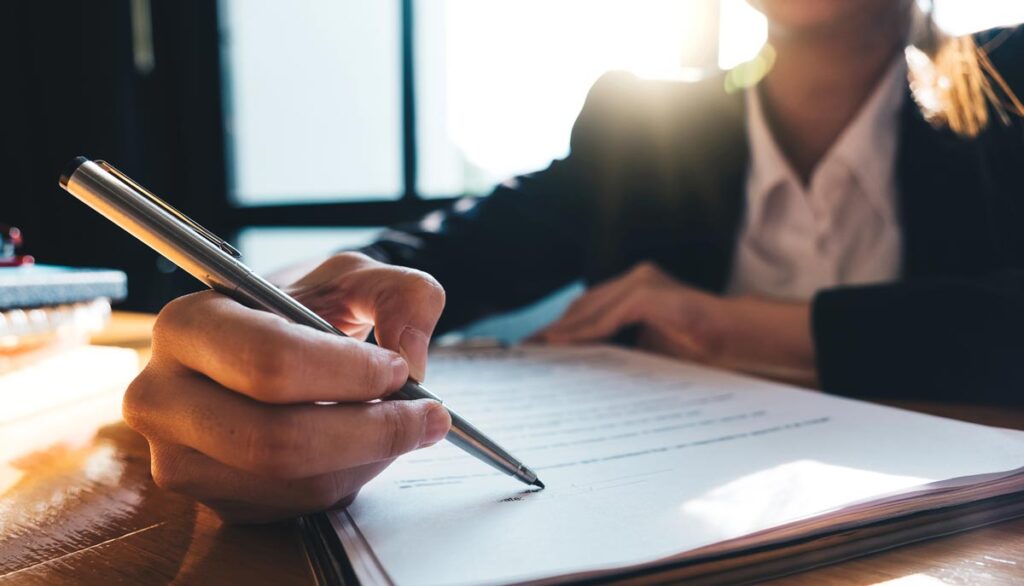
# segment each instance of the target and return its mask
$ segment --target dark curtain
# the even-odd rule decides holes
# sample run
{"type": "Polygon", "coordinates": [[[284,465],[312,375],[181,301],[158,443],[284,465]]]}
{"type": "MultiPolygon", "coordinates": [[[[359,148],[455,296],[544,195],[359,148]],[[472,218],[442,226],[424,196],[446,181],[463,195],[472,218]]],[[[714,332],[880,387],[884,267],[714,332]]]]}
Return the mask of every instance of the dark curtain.
{"type": "Polygon", "coordinates": [[[8,0],[3,3],[0,23],[3,106],[0,115],[6,167],[0,189],[0,222],[22,227],[26,242],[25,250],[41,263],[119,268],[129,274],[129,297],[121,308],[154,311],[175,295],[198,288],[190,278],[159,260],[156,254],[58,188],[57,179],[63,167],[76,155],[106,159],[216,232],[227,226],[216,2],[204,0],[63,0],[8,0]],[[147,45],[152,47],[153,60],[137,62],[147,45]]]}

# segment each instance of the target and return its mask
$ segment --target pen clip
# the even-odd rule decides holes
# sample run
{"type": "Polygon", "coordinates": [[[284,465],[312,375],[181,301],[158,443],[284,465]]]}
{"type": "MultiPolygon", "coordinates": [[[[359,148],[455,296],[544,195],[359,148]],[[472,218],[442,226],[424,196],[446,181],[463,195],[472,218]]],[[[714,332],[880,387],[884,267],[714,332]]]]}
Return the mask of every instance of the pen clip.
{"type": "Polygon", "coordinates": [[[136,182],[112,165],[103,160],[95,160],[96,164],[148,200],[191,228],[200,235],[205,238],[224,252],[235,258],[241,258],[241,253],[226,241],[219,237],[136,182]]]}

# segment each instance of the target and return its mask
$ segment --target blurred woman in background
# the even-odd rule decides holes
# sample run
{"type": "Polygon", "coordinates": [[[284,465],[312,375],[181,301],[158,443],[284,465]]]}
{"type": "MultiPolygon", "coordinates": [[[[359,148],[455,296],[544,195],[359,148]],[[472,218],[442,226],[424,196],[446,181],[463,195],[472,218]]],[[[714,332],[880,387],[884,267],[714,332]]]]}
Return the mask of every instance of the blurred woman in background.
{"type": "Polygon", "coordinates": [[[676,117],[711,116],[691,123],[687,145],[657,149],[651,174],[670,183],[656,188],[669,194],[678,189],[673,160],[687,159],[693,176],[718,174],[718,184],[703,188],[712,203],[700,211],[717,215],[713,239],[701,242],[702,256],[713,255],[706,275],[687,277],[668,247],[652,256],[661,268],[645,264],[592,290],[538,338],[555,343],[603,339],[630,323],[641,324],[639,343],[657,351],[778,378],[821,384],[826,390],[855,394],[1024,400],[1013,388],[1024,376],[1017,362],[1016,328],[1024,324],[1017,272],[1021,266],[1022,106],[1007,80],[1020,87],[1024,70],[1021,30],[990,31],[973,37],[946,38],[912,0],[844,2],[752,1],[770,22],[769,45],[755,61],[726,75],[725,85],[743,96],[743,108],[716,89],[692,89],[694,96],[656,96],[667,88],[619,79],[616,99],[635,100],[662,123],[673,121],[663,110],[671,99],[676,117]],[[689,101],[710,102],[702,109],[689,101]]]}
{"type": "Polygon", "coordinates": [[[232,519],[267,520],[344,503],[397,455],[441,440],[450,425],[445,411],[427,401],[366,403],[398,388],[408,375],[423,379],[431,335],[494,312],[523,306],[581,278],[591,288],[536,339],[552,343],[594,342],[629,336],[639,346],[676,357],[819,386],[825,391],[852,395],[1003,402],[1024,402],[1024,126],[1014,90],[1024,87],[1024,30],[994,30],[963,39],[944,39],[912,0],[760,0],[752,2],[769,20],[769,46],[755,61],[728,74],[692,84],[641,80],[625,74],[609,74],[595,84],[573,130],[570,155],[540,172],[510,180],[485,199],[463,201],[416,224],[395,228],[360,253],[336,254],[288,286],[298,298],[351,336],[363,338],[373,331],[379,347],[314,332],[207,291],[169,303],[157,322],[153,360],[125,395],[125,419],[150,440],[156,482],[194,495],[232,519]],[[316,400],[337,405],[309,407],[316,400]]]}

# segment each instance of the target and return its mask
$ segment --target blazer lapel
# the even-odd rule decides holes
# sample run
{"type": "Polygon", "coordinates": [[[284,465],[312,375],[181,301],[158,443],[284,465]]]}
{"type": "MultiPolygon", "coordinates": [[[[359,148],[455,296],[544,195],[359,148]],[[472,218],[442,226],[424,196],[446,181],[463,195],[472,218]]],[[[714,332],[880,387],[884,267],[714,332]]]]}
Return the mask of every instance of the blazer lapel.
{"type": "Polygon", "coordinates": [[[692,284],[716,292],[724,292],[731,274],[735,247],[745,208],[745,183],[749,161],[749,148],[747,144],[743,92],[725,93],[719,84],[714,106],[705,111],[706,118],[697,131],[678,134],[691,142],[689,146],[681,149],[695,160],[688,166],[692,179],[684,182],[686,194],[676,194],[684,204],[676,210],[677,240],[676,251],[680,264],[675,271],[692,284]]]}
{"type": "Polygon", "coordinates": [[[903,109],[900,146],[897,161],[900,218],[903,235],[903,277],[908,278],[931,275],[963,275],[979,270],[979,259],[991,256],[990,227],[986,205],[989,195],[979,164],[978,151],[973,141],[961,139],[948,130],[936,128],[926,121],[912,98],[908,95],[903,109]]]}

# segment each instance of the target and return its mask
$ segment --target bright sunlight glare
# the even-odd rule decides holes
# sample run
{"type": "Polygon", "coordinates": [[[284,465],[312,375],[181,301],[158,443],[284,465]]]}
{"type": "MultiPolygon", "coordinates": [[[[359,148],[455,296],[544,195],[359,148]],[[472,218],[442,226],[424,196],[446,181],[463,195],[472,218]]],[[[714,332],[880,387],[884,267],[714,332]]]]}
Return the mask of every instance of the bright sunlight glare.
{"type": "MultiPolygon", "coordinates": [[[[422,0],[421,6],[444,10],[430,34],[421,34],[421,41],[444,66],[421,62],[431,79],[417,94],[432,116],[422,121],[420,183],[427,194],[482,193],[511,176],[544,168],[551,160],[567,155],[571,128],[590,87],[605,72],[618,69],[653,78],[694,79],[719,69],[729,69],[756,56],[767,39],[766,19],[744,0],[461,0],[422,0]]],[[[935,0],[935,20],[943,28],[957,35],[1024,20],[1024,2],[1003,0],[935,0]]]]}
{"type": "Polygon", "coordinates": [[[590,86],[605,71],[620,69],[646,76],[679,76],[688,56],[698,51],[707,31],[709,3],[672,0],[557,0],[521,0],[513,3],[502,0],[448,0],[446,4],[447,112],[449,137],[460,147],[469,164],[492,171],[500,177],[544,167],[553,157],[565,155],[570,128],[590,86]]]}

